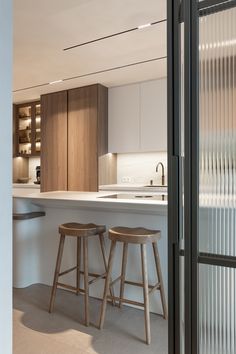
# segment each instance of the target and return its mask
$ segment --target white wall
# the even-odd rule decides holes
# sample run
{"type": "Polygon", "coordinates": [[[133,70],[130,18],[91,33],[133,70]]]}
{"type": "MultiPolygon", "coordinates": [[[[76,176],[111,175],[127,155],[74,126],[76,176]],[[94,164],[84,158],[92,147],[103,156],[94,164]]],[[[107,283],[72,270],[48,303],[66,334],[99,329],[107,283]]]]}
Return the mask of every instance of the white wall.
{"type": "Polygon", "coordinates": [[[117,155],[117,184],[126,183],[141,183],[148,184],[152,178],[154,184],[161,184],[161,178],[162,172],[160,168],[157,174],[156,171],[156,166],[158,162],[162,162],[164,166],[165,170],[165,180],[167,185],[167,152],[155,152],[151,153],[142,153],[120,154],[117,155]]]}
{"type": "Polygon", "coordinates": [[[1,168],[0,179],[0,223],[1,227],[0,242],[1,242],[0,249],[0,353],[4,354],[8,354],[12,353],[12,198],[11,194],[12,180],[12,113],[11,109],[12,103],[12,78],[11,76],[12,68],[12,5],[11,0],[0,0],[0,83],[1,87],[0,96],[0,124],[1,128],[0,153],[1,168]]]}

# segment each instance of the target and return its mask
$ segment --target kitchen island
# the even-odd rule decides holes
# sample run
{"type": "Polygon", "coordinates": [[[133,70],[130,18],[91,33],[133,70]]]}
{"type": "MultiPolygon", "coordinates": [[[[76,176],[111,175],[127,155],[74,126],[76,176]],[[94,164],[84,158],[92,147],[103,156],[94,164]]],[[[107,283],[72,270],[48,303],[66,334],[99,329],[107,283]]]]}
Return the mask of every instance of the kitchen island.
{"type": "MultiPolygon", "coordinates": [[[[14,207],[14,213],[25,213],[35,211],[43,211],[47,214],[42,217],[26,220],[14,220],[14,286],[20,288],[28,286],[35,283],[52,284],[54,270],[59,240],[58,231],[59,224],[73,221],[83,223],[105,224],[108,228],[114,226],[120,226],[135,227],[139,226],[161,230],[162,237],[158,244],[166,294],[167,295],[167,202],[161,193],[141,192],[137,191],[132,196],[130,192],[122,193],[123,197],[109,197],[115,195],[115,191],[85,192],[62,192],[62,191],[42,193],[34,190],[22,189],[13,189],[14,207]]],[[[129,250],[127,269],[127,279],[135,281],[141,281],[140,247],[133,245],[129,250]]],[[[103,272],[103,263],[100,253],[98,240],[92,237],[89,241],[89,264],[91,272],[103,272]]],[[[62,269],[66,269],[74,266],[76,261],[75,248],[75,240],[71,237],[66,240],[62,269]]],[[[151,245],[148,249],[148,267],[150,283],[156,283],[156,275],[151,245]]],[[[125,295],[137,301],[142,301],[142,290],[127,285],[125,295]]],[[[161,313],[161,303],[159,294],[157,292],[150,297],[150,307],[153,312],[161,313]]],[[[95,297],[102,298],[104,282],[101,281],[90,287],[90,295],[95,297]]],[[[121,245],[118,245],[115,259],[113,277],[119,276],[121,265],[121,245]]],[[[71,273],[64,276],[63,282],[74,285],[75,275],[71,273]]],[[[110,241],[106,238],[106,249],[109,254],[110,241]]]]}

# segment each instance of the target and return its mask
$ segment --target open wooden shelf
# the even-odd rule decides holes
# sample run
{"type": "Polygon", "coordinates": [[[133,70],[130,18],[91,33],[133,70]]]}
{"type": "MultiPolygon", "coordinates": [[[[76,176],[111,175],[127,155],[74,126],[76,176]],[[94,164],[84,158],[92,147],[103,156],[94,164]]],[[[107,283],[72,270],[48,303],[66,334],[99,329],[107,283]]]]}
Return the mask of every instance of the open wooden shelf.
{"type": "Polygon", "coordinates": [[[14,106],[14,158],[19,156],[23,157],[40,156],[40,152],[38,148],[37,144],[41,141],[41,106],[39,101],[35,101],[14,106]],[[26,142],[21,142],[23,138],[26,142]]]}

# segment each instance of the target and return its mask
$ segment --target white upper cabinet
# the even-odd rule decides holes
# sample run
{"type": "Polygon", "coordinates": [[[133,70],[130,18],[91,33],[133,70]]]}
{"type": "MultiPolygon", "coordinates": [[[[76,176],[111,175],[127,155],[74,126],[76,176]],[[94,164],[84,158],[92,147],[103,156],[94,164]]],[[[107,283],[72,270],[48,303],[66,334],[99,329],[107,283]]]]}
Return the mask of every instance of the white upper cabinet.
{"type": "Polygon", "coordinates": [[[109,131],[108,138],[109,152],[120,153],[142,152],[163,151],[167,151],[167,86],[166,79],[150,81],[138,84],[122,86],[109,89],[108,110],[108,127],[109,131]]]}
{"type": "Polygon", "coordinates": [[[151,151],[167,151],[167,79],[161,79],[152,81],[141,83],[140,88],[140,127],[141,131],[140,138],[140,149],[142,152],[151,151]]]}
{"type": "Polygon", "coordinates": [[[117,87],[109,89],[108,97],[108,151],[116,153],[135,152],[139,151],[140,144],[139,137],[139,84],[129,85],[117,87]]]}

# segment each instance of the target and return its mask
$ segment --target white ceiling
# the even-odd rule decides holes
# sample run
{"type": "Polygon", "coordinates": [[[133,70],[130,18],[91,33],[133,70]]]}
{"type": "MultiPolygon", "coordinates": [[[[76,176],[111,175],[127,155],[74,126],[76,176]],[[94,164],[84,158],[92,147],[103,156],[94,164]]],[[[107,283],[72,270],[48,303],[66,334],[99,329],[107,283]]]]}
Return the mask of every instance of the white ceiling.
{"type": "MultiPolygon", "coordinates": [[[[133,28],[140,25],[166,19],[166,0],[39,0],[14,0],[14,74],[13,91],[29,87],[48,83],[52,81],[74,77],[138,62],[166,56],[166,22],[161,23],[142,30],[135,31],[93,43],[64,52],[63,48],[133,28]]],[[[78,78],[53,85],[47,85],[31,89],[14,92],[14,102],[21,102],[40,98],[40,94],[86,85],[93,83],[101,83],[109,87],[166,76],[166,59],[162,59],[145,63],[78,78]]]]}

